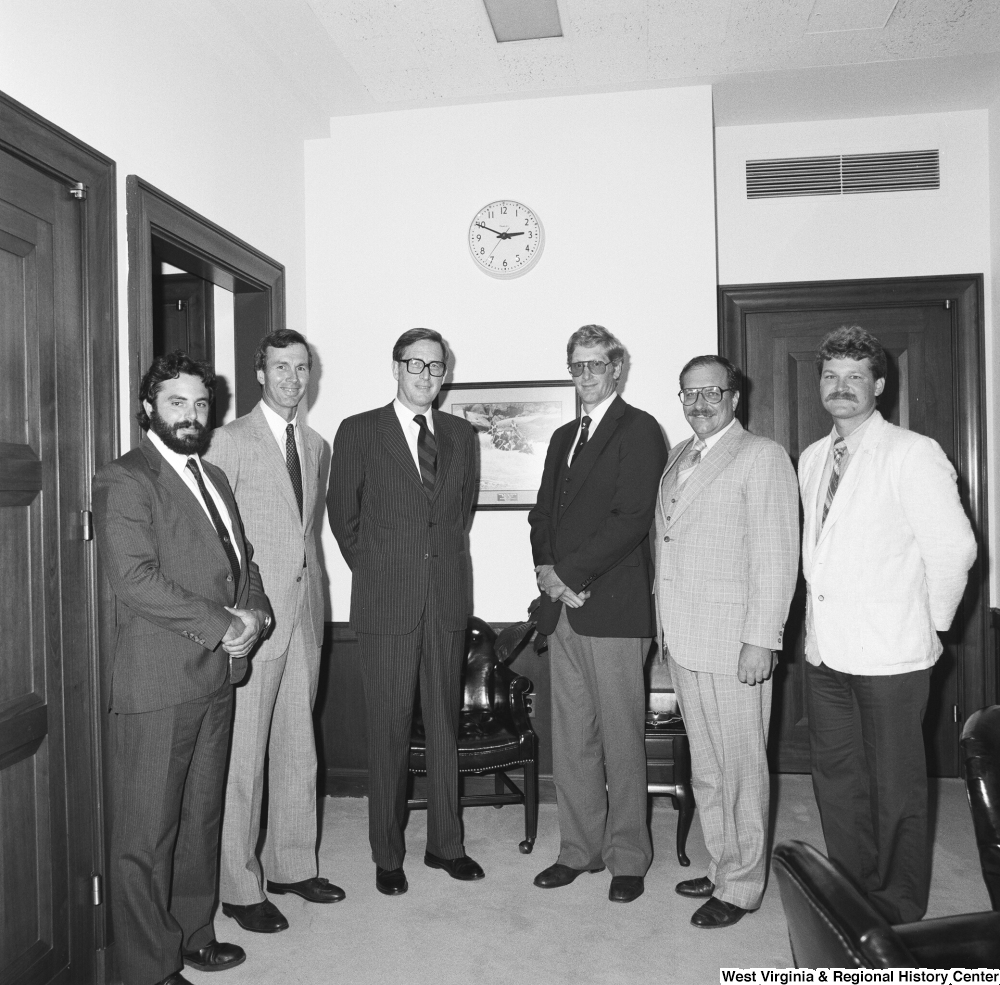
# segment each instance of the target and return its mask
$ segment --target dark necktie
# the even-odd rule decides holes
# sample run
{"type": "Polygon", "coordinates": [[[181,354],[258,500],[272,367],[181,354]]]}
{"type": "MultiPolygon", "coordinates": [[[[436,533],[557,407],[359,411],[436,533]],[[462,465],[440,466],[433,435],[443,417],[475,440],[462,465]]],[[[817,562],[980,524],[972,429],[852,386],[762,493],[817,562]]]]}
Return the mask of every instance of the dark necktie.
{"type": "Polygon", "coordinates": [[[571,467],[587,442],[591,418],[588,416],[582,416],[580,435],[572,454],[570,462],[571,467]]]}
{"type": "Polygon", "coordinates": [[[219,513],[214,500],[208,491],[196,460],[192,457],[187,460],[186,467],[194,474],[202,497],[228,558],[237,588],[239,584],[240,568],[240,563],[227,529],[219,513]]]}
{"type": "Polygon", "coordinates": [[[846,442],[844,438],[838,436],[833,447],[833,465],[827,490],[822,514],[821,527],[824,524],[833,501],[840,481],[842,460],[846,451],[846,442]]]}
{"type": "Polygon", "coordinates": [[[437,451],[435,438],[428,428],[425,416],[417,414],[413,419],[419,426],[419,433],[417,443],[418,456],[421,478],[428,497],[433,493],[435,487],[437,451]]]}
{"type": "Polygon", "coordinates": [[[293,424],[289,423],[286,428],[286,465],[295,494],[301,520],[303,512],[303,492],[300,462],[296,444],[293,424]]]}

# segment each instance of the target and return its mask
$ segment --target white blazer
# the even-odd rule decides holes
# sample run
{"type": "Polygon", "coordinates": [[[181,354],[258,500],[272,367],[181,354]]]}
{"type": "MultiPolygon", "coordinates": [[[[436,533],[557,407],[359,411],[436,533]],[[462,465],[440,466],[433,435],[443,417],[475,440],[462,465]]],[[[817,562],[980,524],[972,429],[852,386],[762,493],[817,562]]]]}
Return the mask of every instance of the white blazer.
{"type": "Polygon", "coordinates": [[[943,649],[937,633],[949,628],[964,591],[968,572],[976,556],[976,540],[958,497],[955,471],[939,445],[931,438],[889,424],[876,410],[851,460],[817,539],[818,500],[824,469],[833,439],[831,434],[809,446],[800,457],[799,480],[804,512],[803,565],[809,608],[806,655],[811,664],[822,662],[834,670],[861,675],[904,674],[933,666],[943,649]]]}

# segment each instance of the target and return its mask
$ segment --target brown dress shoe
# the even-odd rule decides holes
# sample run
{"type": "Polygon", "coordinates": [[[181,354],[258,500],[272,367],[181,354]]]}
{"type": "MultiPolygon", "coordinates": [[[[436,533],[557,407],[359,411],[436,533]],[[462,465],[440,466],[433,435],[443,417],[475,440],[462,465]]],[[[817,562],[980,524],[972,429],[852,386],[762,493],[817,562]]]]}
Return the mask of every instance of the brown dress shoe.
{"type": "Polygon", "coordinates": [[[749,911],[736,905],[718,899],[712,896],[692,915],[691,924],[697,927],[705,929],[713,929],[731,926],[736,923],[749,911]]]}
{"type": "Polygon", "coordinates": [[[591,869],[577,869],[557,862],[540,872],[533,881],[534,885],[540,888],[560,888],[570,884],[578,877],[585,872],[596,873],[604,870],[604,866],[591,869]]]}
{"type": "Polygon", "coordinates": [[[345,890],[329,882],[326,878],[317,876],[309,879],[289,884],[267,881],[267,888],[268,892],[279,895],[286,894],[295,894],[310,902],[319,903],[332,903],[343,900],[346,896],[345,890]]]}
{"type": "Polygon", "coordinates": [[[186,951],[182,953],[185,966],[206,972],[226,970],[239,965],[245,961],[246,957],[245,951],[238,945],[214,941],[199,950],[190,952],[186,951]]]}
{"type": "Polygon", "coordinates": [[[680,882],[675,886],[675,891],[682,896],[696,898],[706,897],[711,897],[715,887],[714,883],[707,877],[701,877],[680,882]]]}
{"type": "Polygon", "coordinates": [[[247,905],[230,904],[223,902],[221,907],[224,914],[236,920],[238,924],[246,930],[258,933],[274,933],[282,931],[288,928],[288,921],[273,903],[268,898],[258,903],[247,905]]]}

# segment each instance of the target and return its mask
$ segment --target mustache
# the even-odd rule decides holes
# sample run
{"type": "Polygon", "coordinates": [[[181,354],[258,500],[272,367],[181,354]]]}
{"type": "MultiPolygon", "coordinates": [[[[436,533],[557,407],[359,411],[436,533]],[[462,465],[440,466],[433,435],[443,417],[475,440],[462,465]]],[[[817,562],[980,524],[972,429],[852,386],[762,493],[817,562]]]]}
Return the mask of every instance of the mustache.
{"type": "Polygon", "coordinates": [[[203,433],[207,427],[197,420],[193,420],[178,422],[170,426],[170,430],[175,434],[183,429],[193,429],[199,434],[203,433]]]}
{"type": "Polygon", "coordinates": [[[837,399],[848,400],[853,402],[857,402],[857,397],[849,391],[839,391],[828,395],[827,400],[833,400],[837,399]]]}

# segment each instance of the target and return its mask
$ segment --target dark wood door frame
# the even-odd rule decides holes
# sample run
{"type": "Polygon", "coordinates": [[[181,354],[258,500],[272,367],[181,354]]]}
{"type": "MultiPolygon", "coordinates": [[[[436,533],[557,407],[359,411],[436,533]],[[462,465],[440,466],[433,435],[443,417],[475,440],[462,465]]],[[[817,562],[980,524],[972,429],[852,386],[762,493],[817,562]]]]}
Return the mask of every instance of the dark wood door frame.
{"type": "MultiPolygon", "coordinates": [[[[97,468],[116,457],[119,449],[118,360],[116,302],[116,169],[113,161],[0,91],[0,149],[72,188],[83,210],[81,254],[84,297],[83,312],[86,391],[83,455],[90,473],[79,478],[87,489],[85,500],[89,508],[90,477],[97,468]]],[[[90,779],[94,799],[94,816],[88,824],[90,843],[70,853],[74,891],[89,899],[92,881],[99,881],[106,869],[105,810],[103,792],[103,693],[100,653],[105,651],[114,618],[109,620],[105,582],[99,575],[96,550],[90,550],[87,562],[86,586],[79,586],[79,594],[86,599],[88,632],[86,667],[69,660],[62,665],[66,691],[85,695],[86,713],[74,703],[66,703],[65,735],[79,739],[65,743],[67,773],[90,779]],[[85,851],[91,872],[75,871],[78,859],[85,851]]],[[[74,981],[104,981],[106,973],[103,957],[107,939],[107,908],[103,902],[93,910],[92,930],[76,926],[77,939],[67,942],[75,969],[74,981]]],[[[64,517],[64,529],[84,530],[79,518],[64,517]]],[[[21,726],[0,716],[0,727],[18,730],[21,726]]],[[[71,828],[70,835],[80,837],[78,829],[71,828]]]]}
{"type": "MultiPolygon", "coordinates": [[[[899,300],[893,296],[893,285],[908,285],[908,298],[923,303],[944,302],[953,313],[957,350],[954,357],[957,370],[954,413],[958,428],[956,462],[961,496],[976,534],[979,550],[968,581],[979,590],[965,596],[970,606],[969,621],[978,623],[981,653],[963,666],[960,715],[965,718],[978,708],[998,702],[998,673],[989,645],[990,630],[988,558],[990,545],[987,493],[989,468],[986,459],[985,420],[985,372],[983,274],[949,276],[726,286],[719,287],[719,350],[742,369],[748,364],[746,346],[746,319],[749,314],[768,312],[793,312],[797,310],[898,306],[899,300]]],[[[745,403],[740,404],[741,422],[745,424],[745,403]]]]}
{"type": "MultiPolygon", "coordinates": [[[[129,267],[128,282],[129,332],[129,405],[137,407],[139,382],[153,359],[153,263],[162,260],[233,292],[235,305],[236,381],[237,416],[248,412],[260,397],[251,360],[244,354],[253,352],[261,337],[285,326],[284,267],[245,242],[133,174],[126,178],[127,230],[129,267]]],[[[137,446],[141,432],[137,422],[132,421],[131,444],[137,446]]]]}

